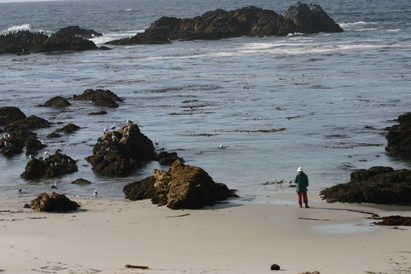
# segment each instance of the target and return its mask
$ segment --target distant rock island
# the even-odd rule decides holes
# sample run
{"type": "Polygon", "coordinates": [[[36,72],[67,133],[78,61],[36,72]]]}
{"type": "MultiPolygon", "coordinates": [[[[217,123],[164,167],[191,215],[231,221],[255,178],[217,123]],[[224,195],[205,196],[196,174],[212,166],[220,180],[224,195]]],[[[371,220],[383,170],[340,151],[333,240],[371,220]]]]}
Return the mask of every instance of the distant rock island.
{"type": "Polygon", "coordinates": [[[62,29],[50,36],[40,32],[33,33],[33,32],[26,30],[22,30],[15,32],[11,32],[4,35],[0,35],[0,54],[19,54],[17,55],[34,53],[68,51],[81,51],[103,49],[109,49],[106,47],[97,47],[94,42],[88,40],[89,38],[101,36],[103,35],[92,30],[81,29],[79,26],[70,26],[62,29]]]}
{"type": "Polygon", "coordinates": [[[235,37],[246,36],[258,37],[269,36],[284,36],[294,33],[343,32],[343,29],[330,18],[319,5],[315,4],[308,5],[299,2],[295,5],[290,7],[280,16],[274,11],[259,8],[252,6],[230,11],[218,9],[190,19],[181,19],[173,17],[162,17],[150,25],[143,33],[139,33],[130,38],[121,39],[107,42],[106,44],[115,45],[146,44],[157,44],[170,43],[171,40],[212,40],[235,37]]]}

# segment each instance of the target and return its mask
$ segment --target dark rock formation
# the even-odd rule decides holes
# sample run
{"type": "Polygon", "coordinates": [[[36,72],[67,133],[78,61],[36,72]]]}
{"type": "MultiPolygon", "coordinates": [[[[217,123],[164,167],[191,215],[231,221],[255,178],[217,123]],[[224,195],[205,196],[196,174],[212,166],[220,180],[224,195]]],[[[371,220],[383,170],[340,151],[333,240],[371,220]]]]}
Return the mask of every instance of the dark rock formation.
{"type": "Polygon", "coordinates": [[[65,195],[53,192],[49,195],[46,193],[42,193],[38,194],[37,198],[31,201],[31,203],[24,206],[26,208],[30,208],[36,211],[43,212],[43,211],[48,212],[67,212],[76,210],[80,205],[66,197],[65,195]]]}
{"type": "Polygon", "coordinates": [[[120,102],[124,101],[115,94],[109,90],[96,89],[96,90],[91,89],[87,89],[80,95],[74,95],[73,98],[74,100],[91,101],[93,105],[105,107],[115,108],[119,106],[116,102],[120,102]]]}
{"type": "Polygon", "coordinates": [[[270,270],[280,270],[280,266],[277,264],[272,264],[270,268],[270,270]]]}
{"type": "Polygon", "coordinates": [[[401,157],[407,159],[411,159],[411,112],[399,116],[397,120],[399,124],[385,128],[389,132],[386,136],[388,143],[385,149],[391,155],[397,157],[401,157]]]}
{"type": "Polygon", "coordinates": [[[228,189],[226,185],[221,183],[215,183],[209,175],[202,169],[198,167],[185,165],[181,160],[177,160],[172,165],[168,172],[155,169],[153,171],[154,175],[145,179],[125,186],[123,190],[127,199],[134,200],[146,199],[150,198],[154,204],[165,205],[172,209],[199,209],[205,206],[210,206],[215,205],[217,201],[221,201],[234,196],[234,191],[228,189]]]}
{"type": "Polygon", "coordinates": [[[87,180],[82,178],[79,178],[71,182],[71,184],[82,185],[90,185],[91,183],[91,182],[87,180]]]}
{"type": "Polygon", "coordinates": [[[374,224],[378,225],[393,226],[411,226],[411,217],[405,217],[397,215],[393,216],[378,218],[382,220],[378,222],[374,222],[374,224]]]}
{"type": "Polygon", "coordinates": [[[164,152],[160,152],[158,156],[158,162],[162,165],[172,165],[173,162],[179,159],[179,160],[183,161],[183,159],[179,157],[178,156],[176,152],[168,152],[162,151],[164,152]]]}
{"type": "Polygon", "coordinates": [[[23,120],[13,121],[15,122],[10,123],[5,126],[5,130],[8,132],[12,132],[17,131],[21,129],[25,129],[34,130],[42,128],[46,128],[50,127],[50,123],[46,120],[42,118],[38,117],[34,115],[32,115],[23,120]]]}
{"type": "Polygon", "coordinates": [[[344,184],[340,184],[323,190],[319,193],[325,201],[329,202],[368,203],[382,204],[411,205],[411,171],[406,169],[398,170],[394,170],[390,167],[373,167],[367,170],[359,170],[351,173],[350,182],[344,184]]]}
{"type": "Polygon", "coordinates": [[[68,134],[74,133],[75,132],[79,130],[80,128],[80,127],[74,124],[70,123],[63,127],[55,130],[55,132],[62,132],[68,134]]]}
{"type": "Polygon", "coordinates": [[[103,136],[99,138],[93,150],[93,155],[86,158],[92,165],[95,172],[108,176],[126,176],[131,173],[135,164],[151,161],[156,159],[156,153],[152,141],[147,137],[141,133],[139,127],[135,124],[129,124],[119,129],[118,131],[105,129],[103,136]]]}
{"type": "Polygon", "coordinates": [[[63,97],[59,96],[56,96],[47,101],[43,106],[45,107],[49,107],[60,108],[67,107],[71,105],[68,100],[63,97]]]}
{"type": "Polygon", "coordinates": [[[38,159],[31,159],[27,164],[24,172],[20,176],[25,179],[30,180],[40,179],[45,178],[53,178],[61,176],[67,174],[73,173],[78,171],[77,164],[72,158],[66,155],[59,152],[57,152],[51,155],[46,154],[45,156],[38,159]]]}
{"type": "Polygon", "coordinates": [[[2,126],[19,120],[23,120],[26,119],[26,115],[18,108],[9,106],[10,107],[1,107],[0,110],[0,126],[2,126]]]}
{"type": "Polygon", "coordinates": [[[56,36],[69,37],[79,37],[87,39],[90,39],[94,37],[99,37],[103,36],[102,33],[99,33],[93,30],[91,30],[83,29],[78,26],[69,26],[59,30],[59,31],[55,33],[56,36]]]}
{"type": "Polygon", "coordinates": [[[288,34],[298,32],[307,33],[330,32],[342,32],[341,27],[332,20],[323,10],[319,5],[311,4],[309,5],[298,2],[295,6],[291,6],[286,10],[282,16],[271,10],[267,10],[251,6],[231,11],[227,11],[219,9],[207,12],[201,16],[190,19],[180,19],[172,17],[162,17],[153,23],[142,33],[138,33],[135,37],[108,42],[108,44],[124,45],[127,44],[144,44],[167,43],[171,40],[210,40],[244,36],[284,36],[288,34]]]}
{"type": "MultiPolygon", "coordinates": [[[[22,153],[24,147],[26,147],[26,154],[35,154],[39,150],[45,147],[41,142],[37,140],[37,135],[28,128],[35,128],[41,125],[44,121],[40,118],[33,116],[35,117],[24,118],[21,120],[16,120],[6,125],[6,129],[8,133],[4,134],[0,139],[0,153],[6,156],[10,156],[22,153]]],[[[13,108],[12,112],[21,113],[17,115],[19,118],[24,117],[22,113],[17,108],[13,108]]],[[[10,121],[15,119],[8,118],[4,120],[10,121]]]]}
{"type": "MultiPolygon", "coordinates": [[[[95,50],[99,48],[93,42],[84,38],[85,37],[97,36],[101,34],[91,30],[84,30],[74,26],[75,27],[70,27],[64,28],[49,37],[45,34],[39,32],[33,33],[27,30],[23,30],[6,34],[0,35],[0,54],[8,53],[15,54],[23,54],[58,51],[76,51],[95,50]]],[[[101,49],[108,49],[107,46],[101,49]]]]}

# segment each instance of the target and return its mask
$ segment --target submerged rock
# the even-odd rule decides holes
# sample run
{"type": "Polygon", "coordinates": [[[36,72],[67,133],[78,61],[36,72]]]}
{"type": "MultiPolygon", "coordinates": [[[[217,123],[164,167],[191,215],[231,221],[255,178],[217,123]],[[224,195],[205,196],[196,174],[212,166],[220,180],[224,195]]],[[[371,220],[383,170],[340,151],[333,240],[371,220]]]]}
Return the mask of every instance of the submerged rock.
{"type": "Polygon", "coordinates": [[[391,226],[411,226],[411,217],[407,217],[396,215],[395,216],[391,216],[378,218],[382,220],[378,222],[374,222],[374,224],[378,225],[391,226]]]}
{"type": "Polygon", "coordinates": [[[66,197],[65,195],[56,193],[57,192],[52,192],[50,195],[46,193],[42,193],[38,194],[37,198],[31,201],[30,205],[25,205],[25,208],[30,208],[36,211],[43,212],[43,211],[48,212],[67,212],[76,210],[80,205],[66,197]]]}
{"type": "Polygon", "coordinates": [[[115,94],[109,90],[96,89],[96,90],[91,89],[87,89],[80,95],[73,95],[73,100],[90,101],[93,105],[98,106],[113,108],[117,108],[119,105],[116,103],[124,101],[115,94]]]}
{"type": "Polygon", "coordinates": [[[259,8],[252,6],[230,11],[218,9],[190,19],[181,19],[173,17],[162,17],[150,25],[143,33],[139,33],[134,37],[107,42],[109,44],[123,45],[132,44],[146,44],[167,43],[171,40],[211,40],[243,36],[284,36],[288,34],[297,32],[306,33],[331,32],[342,32],[341,27],[330,18],[319,5],[313,4],[308,5],[298,2],[295,6],[291,6],[285,11],[283,15],[279,15],[273,11],[259,8]]]}
{"type": "Polygon", "coordinates": [[[233,190],[229,190],[225,184],[219,183],[215,183],[209,175],[202,169],[198,167],[185,165],[181,160],[176,160],[171,167],[168,172],[155,169],[153,171],[154,176],[149,177],[137,182],[126,185],[123,190],[127,199],[134,200],[151,199],[154,204],[165,205],[172,209],[199,209],[205,206],[211,206],[230,197],[236,196],[233,190]]]}
{"type": "Polygon", "coordinates": [[[350,182],[343,184],[339,184],[321,191],[320,194],[323,200],[331,203],[336,202],[361,203],[389,204],[404,205],[411,205],[411,171],[406,169],[396,170],[390,167],[373,167],[367,170],[363,169],[351,173],[350,182]]]}
{"type": "Polygon", "coordinates": [[[91,183],[91,182],[87,180],[82,178],[79,178],[71,182],[71,184],[82,185],[90,185],[91,183]]]}
{"type": "Polygon", "coordinates": [[[71,105],[68,100],[63,97],[59,96],[56,96],[47,101],[43,106],[46,107],[62,108],[67,107],[71,105]]]}

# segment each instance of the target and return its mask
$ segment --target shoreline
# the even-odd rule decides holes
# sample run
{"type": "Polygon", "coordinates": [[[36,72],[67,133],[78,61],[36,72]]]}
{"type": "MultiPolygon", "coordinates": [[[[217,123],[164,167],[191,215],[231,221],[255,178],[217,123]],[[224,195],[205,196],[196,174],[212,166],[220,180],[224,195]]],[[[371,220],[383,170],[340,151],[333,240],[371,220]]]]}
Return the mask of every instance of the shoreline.
{"type": "Polygon", "coordinates": [[[348,204],[329,204],[320,200],[317,193],[309,193],[310,209],[299,208],[296,202],[296,195],[286,194],[277,195],[282,204],[237,204],[233,200],[200,210],[174,210],[154,205],[148,200],[131,202],[123,199],[84,198],[68,197],[82,205],[78,211],[67,213],[44,213],[22,208],[24,204],[32,200],[28,197],[0,199],[1,211],[0,272],[9,273],[151,273],[271,273],[270,266],[278,263],[281,273],[298,273],[318,271],[324,273],[409,273],[411,269],[411,230],[407,227],[394,228],[372,225],[365,212],[371,212],[381,216],[398,215],[411,216],[410,207],[348,204]],[[125,268],[126,265],[149,268],[125,268]]]}

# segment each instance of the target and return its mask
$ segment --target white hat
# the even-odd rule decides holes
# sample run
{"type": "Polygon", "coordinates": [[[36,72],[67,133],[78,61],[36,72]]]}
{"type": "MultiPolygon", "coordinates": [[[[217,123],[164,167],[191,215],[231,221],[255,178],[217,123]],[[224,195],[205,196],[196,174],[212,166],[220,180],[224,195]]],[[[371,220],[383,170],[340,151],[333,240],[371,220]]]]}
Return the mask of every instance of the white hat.
{"type": "Polygon", "coordinates": [[[302,172],[303,170],[303,168],[302,167],[298,167],[297,172],[302,172]]]}

